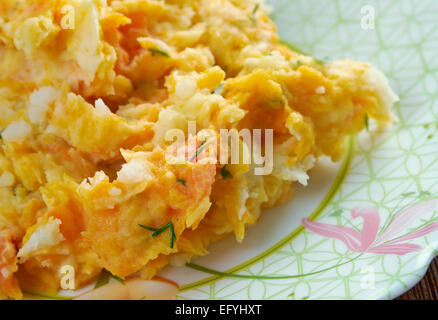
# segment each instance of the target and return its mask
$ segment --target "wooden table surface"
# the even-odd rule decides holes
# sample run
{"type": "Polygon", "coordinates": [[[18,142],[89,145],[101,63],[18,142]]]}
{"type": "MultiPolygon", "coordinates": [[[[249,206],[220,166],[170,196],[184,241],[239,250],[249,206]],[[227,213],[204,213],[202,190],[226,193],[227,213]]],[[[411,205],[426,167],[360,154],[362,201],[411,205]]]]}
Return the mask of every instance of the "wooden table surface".
{"type": "Polygon", "coordinates": [[[433,260],[433,261],[427,273],[423,279],[413,288],[409,291],[396,299],[399,300],[438,300],[438,257],[433,260]]]}

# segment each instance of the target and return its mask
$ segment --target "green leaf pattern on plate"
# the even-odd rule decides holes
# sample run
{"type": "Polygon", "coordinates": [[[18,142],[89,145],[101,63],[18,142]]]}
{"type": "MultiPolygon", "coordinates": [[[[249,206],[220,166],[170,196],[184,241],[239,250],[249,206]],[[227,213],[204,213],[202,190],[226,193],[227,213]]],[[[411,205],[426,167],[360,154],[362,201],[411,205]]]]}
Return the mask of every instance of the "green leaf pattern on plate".
{"type": "MultiPolygon", "coordinates": [[[[357,140],[354,157],[348,174],[342,186],[330,204],[319,218],[319,222],[349,227],[361,231],[362,219],[352,219],[348,213],[354,206],[363,205],[377,208],[381,214],[383,226],[388,224],[395,213],[422,200],[438,197],[438,54],[438,0],[374,0],[364,1],[334,0],[271,0],[272,16],[276,22],[282,39],[319,58],[329,57],[333,59],[349,58],[362,61],[370,61],[381,69],[388,77],[400,100],[394,111],[399,120],[389,131],[377,132],[370,123],[370,132],[362,132],[357,140]],[[371,5],[375,9],[376,21],[374,30],[363,30],[361,26],[361,7],[371,5]]],[[[324,238],[307,230],[297,238],[274,251],[270,255],[238,272],[238,274],[258,277],[266,275],[292,275],[317,272],[335,265],[339,267],[308,277],[294,278],[285,280],[225,278],[179,293],[181,299],[392,299],[407,290],[422,278],[438,247],[438,233],[432,233],[425,237],[411,241],[423,247],[422,252],[403,256],[389,255],[364,254],[347,264],[343,263],[356,257],[357,253],[350,252],[341,241],[324,238]]],[[[438,211],[433,211],[425,215],[412,226],[412,230],[438,220],[438,211]]]]}

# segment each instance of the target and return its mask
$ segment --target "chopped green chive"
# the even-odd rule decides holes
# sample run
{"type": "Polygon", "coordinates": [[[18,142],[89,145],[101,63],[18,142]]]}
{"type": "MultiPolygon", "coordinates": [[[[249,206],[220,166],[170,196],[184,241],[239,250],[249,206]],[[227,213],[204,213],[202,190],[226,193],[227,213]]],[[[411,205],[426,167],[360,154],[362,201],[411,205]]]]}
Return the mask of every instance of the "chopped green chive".
{"type": "Polygon", "coordinates": [[[203,150],[207,141],[207,139],[204,139],[204,140],[201,144],[197,150],[195,154],[191,159],[190,161],[194,161],[203,150]]]}
{"type": "Polygon", "coordinates": [[[124,285],[125,284],[123,279],[114,275],[111,274],[110,276],[115,280],[124,285]]]}
{"type": "Polygon", "coordinates": [[[251,20],[253,25],[256,25],[257,21],[256,20],[256,14],[258,11],[260,7],[260,5],[258,2],[254,7],[251,13],[251,15],[250,20],[251,20]]]}
{"type": "Polygon", "coordinates": [[[260,5],[258,2],[254,7],[252,13],[252,17],[254,17],[258,11],[260,7],[260,5]]]}
{"type": "Polygon", "coordinates": [[[156,48],[149,48],[149,50],[152,54],[152,56],[154,56],[158,54],[159,55],[163,56],[167,58],[170,58],[170,54],[166,51],[156,48]]]}
{"type": "Polygon", "coordinates": [[[149,227],[139,224],[140,227],[153,232],[152,237],[156,237],[158,236],[165,231],[170,228],[170,248],[174,249],[174,245],[176,238],[174,230],[174,226],[172,222],[170,220],[170,222],[161,228],[159,229],[149,227]]]}
{"type": "Polygon", "coordinates": [[[429,140],[433,138],[433,136],[435,135],[431,134],[429,135],[428,135],[427,139],[429,140]]]}
{"type": "Polygon", "coordinates": [[[366,113],[364,121],[365,123],[365,127],[368,132],[369,130],[369,118],[367,114],[366,113]]]}
{"type": "Polygon", "coordinates": [[[124,280],[118,277],[113,275],[109,272],[107,270],[103,270],[100,276],[95,285],[95,289],[105,285],[109,283],[110,278],[112,278],[117,281],[124,285],[124,280]]]}
{"type": "Polygon", "coordinates": [[[186,186],[186,181],[185,180],[181,178],[177,178],[177,182],[181,183],[183,186],[186,186]]]}
{"type": "Polygon", "coordinates": [[[109,273],[105,270],[103,270],[99,278],[96,283],[94,288],[96,289],[105,285],[109,283],[109,273]]]}
{"type": "Polygon", "coordinates": [[[226,166],[222,167],[222,168],[220,172],[223,178],[224,179],[231,178],[229,179],[233,178],[232,174],[226,169],[226,166]]]}

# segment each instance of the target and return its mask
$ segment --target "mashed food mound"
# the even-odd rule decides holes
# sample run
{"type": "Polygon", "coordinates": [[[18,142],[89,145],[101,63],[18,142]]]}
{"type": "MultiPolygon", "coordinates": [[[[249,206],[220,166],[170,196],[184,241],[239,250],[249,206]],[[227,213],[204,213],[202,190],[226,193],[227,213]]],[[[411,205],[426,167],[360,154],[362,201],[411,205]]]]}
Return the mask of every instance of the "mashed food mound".
{"type": "Polygon", "coordinates": [[[0,299],[20,299],[23,291],[53,294],[60,289],[61,268],[66,265],[74,266],[76,289],[94,281],[104,269],[121,278],[140,272],[143,278],[150,279],[167,264],[183,264],[196,256],[207,254],[208,245],[234,232],[237,241],[243,241],[246,228],[258,221],[262,209],[275,206],[291,199],[295,182],[307,185],[308,173],[319,156],[327,156],[336,161],[343,156],[345,138],[362,130],[367,119],[373,119],[382,127],[391,122],[391,108],[397,99],[383,74],[369,64],[344,60],[324,63],[291,50],[280,43],[276,28],[267,15],[264,5],[252,0],[1,0],[0,9],[0,299]],[[206,135],[219,137],[220,129],[236,130],[273,129],[273,166],[269,174],[256,175],[252,164],[222,164],[209,161],[194,161],[200,155],[206,135]],[[172,129],[187,131],[189,122],[196,122],[197,132],[178,145],[168,142],[165,135],[172,129]],[[189,162],[173,163],[167,156],[180,150],[188,155],[189,162]],[[188,146],[194,138],[196,148],[188,146]]]}

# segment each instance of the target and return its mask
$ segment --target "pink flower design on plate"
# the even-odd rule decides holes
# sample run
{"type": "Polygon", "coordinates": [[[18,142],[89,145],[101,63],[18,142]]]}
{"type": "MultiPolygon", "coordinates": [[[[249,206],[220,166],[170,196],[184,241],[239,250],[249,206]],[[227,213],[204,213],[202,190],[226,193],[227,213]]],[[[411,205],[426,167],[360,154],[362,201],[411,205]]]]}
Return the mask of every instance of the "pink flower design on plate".
{"type": "Polygon", "coordinates": [[[322,236],[342,240],[349,250],[354,252],[382,254],[389,254],[402,255],[421,250],[421,246],[414,244],[404,243],[409,240],[422,237],[434,231],[438,230],[438,222],[434,222],[415,231],[413,231],[402,236],[398,236],[410,226],[412,222],[424,214],[434,210],[438,202],[438,198],[412,206],[402,210],[394,217],[382,234],[378,237],[380,222],[380,216],[378,211],[373,208],[365,208],[357,207],[352,210],[351,214],[354,219],[362,217],[363,221],[362,233],[351,228],[316,222],[308,219],[303,219],[302,224],[308,229],[322,236]]]}

